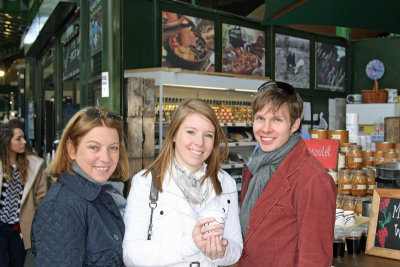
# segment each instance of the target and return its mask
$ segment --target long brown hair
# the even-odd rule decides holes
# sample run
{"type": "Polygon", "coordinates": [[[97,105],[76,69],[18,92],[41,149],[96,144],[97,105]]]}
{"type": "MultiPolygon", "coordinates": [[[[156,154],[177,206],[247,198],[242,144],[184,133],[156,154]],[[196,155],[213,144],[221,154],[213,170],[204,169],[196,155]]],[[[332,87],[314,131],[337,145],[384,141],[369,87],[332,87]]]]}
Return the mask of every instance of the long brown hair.
{"type": "Polygon", "coordinates": [[[215,135],[213,149],[210,155],[206,160],[207,168],[205,179],[208,177],[211,179],[214,189],[217,195],[222,194],[222,188],[218,178],[218,173],[220,169],[219,165],[222,160],[225,159],[228,153],[228,142],[219,124],[219,122],[213,110],[209,105],[202,101],[197,99],[185,99],[179,106],[172,118],[171,123],[169,128],[161,150],[159,154],[153,163],[149,165],[144,175],[146,175],[151,172],[154,178],[157,189],[162,193],[162,186],[163,180],[168,168],[171,168],[174,156],[174,144],[173,140],[183,121],[187,116],[194,113],[198,113],[208,119],[213,125],[215,129],[215,135]],[[221,142],[223,142],[221,150],[221,142]]]}
{"type": "Polygon", "coordinates": [[[57,178],[67,171],[71,173],[71,166],[73,161],[70,159],[67,148],[67,141],[71,142],[76,149],[80,140],[80,138],[87,134],[91,129],[97,126],[102,126],[116,129],[118,133],[120,146],[119,153],[119,160],[116,169],[110,178],[120,178],[123,182],[129,178],[129,168],[124,139],[124,134],[122,120],[118,117],[119,115],[113,112],[108,111],[100,107],[86,107],[77,112],[68,122],[63,132],[53,160],[50,164],[47,170],[50,175],[57,178]]]}
{"type": "MultiPolygon", "coordinates": [[[[1,125],[0,136],[0,159],[2,163],[2,169],[3,173],[6,173],[6,178],[5,178],[7,182],[11,180],[13,176],[12,177],[13,169],[9,157],[11,149],[10,147],[11,143],[11,139],[13,138],[15,129],[21,129],[24,133],[24,123],[17,119],[13,119],[8,122],[1,125]]],[[[17,153],[16,160],[16,165],[19,172],[22,183],[24,184],[28,178],[29,161],[27,155],[33,154],[25,150],[25,153],[17,153]]],[[[27,149],[29,146],[27,142],[27,149]]]]}

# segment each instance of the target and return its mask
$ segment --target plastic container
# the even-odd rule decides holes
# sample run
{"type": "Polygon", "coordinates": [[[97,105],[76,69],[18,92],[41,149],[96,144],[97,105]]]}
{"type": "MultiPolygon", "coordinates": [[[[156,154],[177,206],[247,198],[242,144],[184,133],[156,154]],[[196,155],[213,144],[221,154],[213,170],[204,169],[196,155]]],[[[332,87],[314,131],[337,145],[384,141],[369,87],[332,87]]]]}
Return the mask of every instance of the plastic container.
{"type": "Polygon", "coordinates": [[[360,242],[362,231],[362,230],[356,228],[354,229],[350,229],[346,234],[345,240],[346,242],[347,249],[347,253],[352,255],[356,255],[360,254],[360,242]]]}
{"type": "Polygon", "coordinates": [[[334,234],[333,253],[333,257],[339,258],[344,257],[345,251],[345,240],[346,232],[341,228],[335,228],[334,230],[334,234]]]}

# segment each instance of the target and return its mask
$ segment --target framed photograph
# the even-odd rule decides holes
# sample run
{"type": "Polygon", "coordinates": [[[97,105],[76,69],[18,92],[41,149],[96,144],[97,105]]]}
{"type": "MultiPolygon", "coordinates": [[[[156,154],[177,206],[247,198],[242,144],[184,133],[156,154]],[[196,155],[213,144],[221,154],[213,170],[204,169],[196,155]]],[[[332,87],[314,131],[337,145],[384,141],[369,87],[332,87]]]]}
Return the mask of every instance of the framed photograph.
{"type": "Polygon", "coordinates": [[[319,42],[315,42],[316,56],[316,89],[331,91],[341,92],[345,92],[345,62],[346,52],[345,47],[319,42]]]}
{"type": "Polygon", "coordinates": [[[310,89],[310,41],[306,39],[280,34],[275,34],[275,80],[280,81],[284,81],[289,83],[296,88],[303,88],[310,89]]]}
{"type": "Polygon", "coordinates": [[[265,76],[265,32],[263,31],[230,24],[222,24],[222,72],[244,75],[265,76]]]}
{"type": "Polygon", "coordinates": [[[214,22],[209,20],[172,12],[162,11],[162,66],[165,67],[178,68],[211,72],[215,72],[215,55],[214,51],[215,47],[214,38],[214,22]]]}
{"type": "Polygon", "coordinates": [[[400,260],[400,190],[396,189],[375,189],[374,191],[371,209],[366,248],[366,254],[390,258],[400,260]]]}

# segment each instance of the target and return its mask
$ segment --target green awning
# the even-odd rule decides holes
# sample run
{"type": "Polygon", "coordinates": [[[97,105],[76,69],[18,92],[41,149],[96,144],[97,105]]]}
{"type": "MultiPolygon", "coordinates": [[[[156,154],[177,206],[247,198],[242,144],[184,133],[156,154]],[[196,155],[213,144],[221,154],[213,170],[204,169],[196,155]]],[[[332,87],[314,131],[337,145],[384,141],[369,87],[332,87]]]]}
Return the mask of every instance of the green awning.
{"type": "Polygon", "coordinates": [[[400,0],[304,0],[265,0],[266,6],[264,18],[261,24],[268,25],[291,25],[295,24],[304,25],[327,25],[343,27],[366,29],[391,33],[400,33],[400,0]]]}

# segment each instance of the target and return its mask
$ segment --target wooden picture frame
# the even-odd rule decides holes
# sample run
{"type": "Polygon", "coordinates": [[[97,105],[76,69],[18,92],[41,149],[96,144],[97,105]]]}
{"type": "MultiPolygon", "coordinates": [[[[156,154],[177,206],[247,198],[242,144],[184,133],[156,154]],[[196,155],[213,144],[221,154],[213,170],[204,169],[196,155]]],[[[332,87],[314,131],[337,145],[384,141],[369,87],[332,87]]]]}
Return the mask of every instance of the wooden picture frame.
{"type": "Polygon", "coordinates": [[[400,250],[393,249],[380,247],[375,246],[375,238],[377,230],[378,222],[378,216],[380,212],[380,208],[381,198],[394,199],[400,199],[400,189],[374,189],[373,197],[370,215],[368,232],[367,239],[366,249],[365,253],[371,255],[395,259],[400,260],[400,250]]]}

